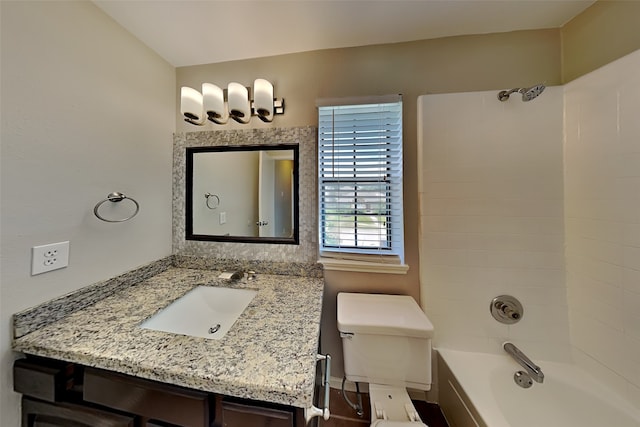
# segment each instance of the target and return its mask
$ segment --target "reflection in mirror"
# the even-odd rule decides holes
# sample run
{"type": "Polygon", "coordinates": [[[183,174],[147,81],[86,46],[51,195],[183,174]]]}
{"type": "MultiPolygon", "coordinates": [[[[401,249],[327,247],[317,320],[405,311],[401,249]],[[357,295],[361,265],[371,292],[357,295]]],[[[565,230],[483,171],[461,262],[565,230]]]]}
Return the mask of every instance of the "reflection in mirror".
{"type": "Polygon", "coordinates": [[[278,144],[276,145],[193,147],[186,149],[186,240],[192,240],[274,243],[298,244],[298,144],[278,144]]]}

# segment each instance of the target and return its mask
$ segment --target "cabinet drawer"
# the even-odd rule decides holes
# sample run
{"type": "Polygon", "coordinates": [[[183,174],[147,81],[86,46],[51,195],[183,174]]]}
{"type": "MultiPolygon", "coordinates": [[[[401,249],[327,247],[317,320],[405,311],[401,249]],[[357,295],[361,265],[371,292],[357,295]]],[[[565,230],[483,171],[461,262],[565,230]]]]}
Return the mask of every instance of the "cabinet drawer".
{"type": "Polygon", "coordinates": [[[202,427],[209,426],[212,418],[210,399],[207,393],[169,385],[116,373],[86,367],[84,375],[84,389],[83,396],[84,400],[90,402],[157,420],[186,427],[202,427]]]}
{"type": "Polygon", "coordinates": [[[231,401],[223,399],[222,403],[223,421],[223,427],[294,427],[294,415],[291,410],[269,407],[259,406],[246,402],[241,402],[231,401]]]}
{"type": "Polygon", "coordinates": [[[46,359],[19,359],[14,362],[13,370],[14,380],[14,391],[29,396],[51,402],[62,400],[67,391],[73,386],[73,378],[74,366],[70,363],[46,359]]]}
{"type": "Polygon", "coordinates": [[[54,404],[23,397],[22,402],[22,427],[134,427],[135,425],[133,417],[125,415],[111,413],[91,408],[69,403],[58,403],[54,404]]]}

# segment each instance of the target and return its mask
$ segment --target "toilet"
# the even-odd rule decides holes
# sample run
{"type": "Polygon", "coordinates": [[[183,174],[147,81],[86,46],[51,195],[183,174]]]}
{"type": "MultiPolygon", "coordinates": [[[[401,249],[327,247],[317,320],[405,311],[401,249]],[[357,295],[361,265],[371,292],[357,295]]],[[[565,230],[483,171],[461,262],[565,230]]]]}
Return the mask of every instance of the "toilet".
{"type": "Polygon", "coordinates": [[[345,378],[350,381],[368,383],[371,406],[371,427],[427,427],[421,420],[407,392],[407,388],[429,391],[431,387],[431,342],[433,335],[433,326],[413,298],[408,296],[355,293],[339,293],[337,299],[337,321],[343,348],[345,378]]]}

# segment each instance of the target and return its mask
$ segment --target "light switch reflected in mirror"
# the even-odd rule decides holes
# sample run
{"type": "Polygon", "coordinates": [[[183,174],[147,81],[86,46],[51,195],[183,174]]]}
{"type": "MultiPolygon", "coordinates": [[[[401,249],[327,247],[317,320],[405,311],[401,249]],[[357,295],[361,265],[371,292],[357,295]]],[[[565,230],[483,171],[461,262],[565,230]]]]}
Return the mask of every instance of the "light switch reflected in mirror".
{"type": "Polygon", "coordinates": [[[275,144],[274,145],[193,147],[186,148],[186,240],[298,244],[298,144],[275,144]]]}

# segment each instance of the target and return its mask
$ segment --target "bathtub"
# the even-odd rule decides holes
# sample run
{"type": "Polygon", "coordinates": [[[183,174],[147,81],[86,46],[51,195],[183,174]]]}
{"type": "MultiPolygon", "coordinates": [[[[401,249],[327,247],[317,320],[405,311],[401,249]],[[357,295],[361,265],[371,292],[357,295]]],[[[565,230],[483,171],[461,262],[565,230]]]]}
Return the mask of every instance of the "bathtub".
{"type": "Polygon", "coordinates": [[[513,374],[522,368],[507,355],[499,355],[442,349],[438,349],[438,377],[440,406],[452,427],[640,427],[640,412],[594,379],[576,365],[535,360],[545,375],[544,384],[535,383],[529,390],[520,387],[513,381],[513,374]]]}

